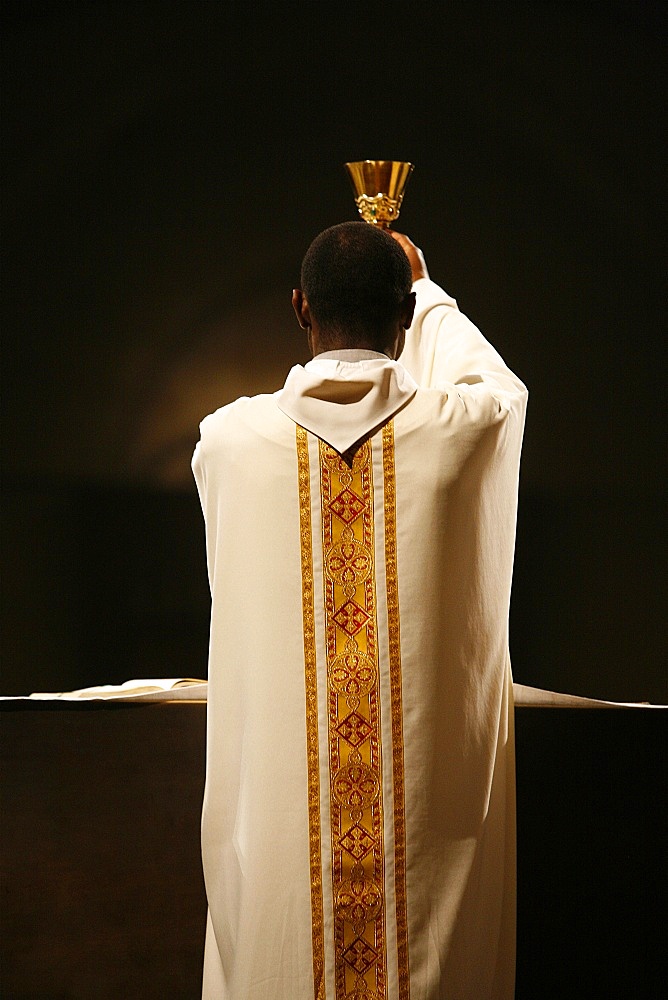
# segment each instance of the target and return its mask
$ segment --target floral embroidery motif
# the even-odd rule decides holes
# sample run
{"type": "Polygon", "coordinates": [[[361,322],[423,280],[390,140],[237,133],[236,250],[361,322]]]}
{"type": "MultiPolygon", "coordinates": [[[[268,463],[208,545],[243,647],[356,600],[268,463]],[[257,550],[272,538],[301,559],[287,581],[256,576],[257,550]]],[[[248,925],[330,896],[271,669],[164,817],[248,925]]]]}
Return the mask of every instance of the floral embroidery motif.
{"type": "Polygon", "coordinates": [[[342,533],[342,541],[337,545],[332,546],[327,555],[327,571],[329,576],[342,587],[347,596],[352,596],[355,592],[358,585],[366,580],[370,573],[372,564],[369,555],[364,546],[355,540],[351,529],[347,526],[342,533]]]}
{"type": "Polygon", "coordinates": [[[357,934],[363,934],[367,924],[376,917],[382,905],[382,896],[374,882],[363,877],[344,880],[338,888],[335,901],[337,908],[352,925],[357,934]]]}
{"type": "Polygon", "coordinates": [[[346,644],[343,654],[334,658],[330,665],[329,676],[331,685],[338,694],[345,695],[351,708],[357,708],[361,696],[368,695],[375,683],[377,672],[374,662],[371,657],[359,650],[354,640],[350,639],[346,644]]]}
{"type": "Polygon", "coordinates": [[[347,994],[344,1000],[382,1000],[382,998],[376,993],[363,987],[358,989],[354,989],[351,993],[347,994]]]}

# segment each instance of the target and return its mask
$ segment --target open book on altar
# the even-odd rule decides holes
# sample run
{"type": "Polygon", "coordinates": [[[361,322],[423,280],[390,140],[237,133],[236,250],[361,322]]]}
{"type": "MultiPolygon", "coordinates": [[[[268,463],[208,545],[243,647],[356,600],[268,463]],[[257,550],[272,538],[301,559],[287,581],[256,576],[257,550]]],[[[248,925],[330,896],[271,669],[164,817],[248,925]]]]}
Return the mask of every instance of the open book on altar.
{"type": "Polygon", "coordinates": [[[119,685],[99,685],[66,692],[46,693],[33,693],[28,697],[33,700],[51,700],[78,701],[82,700],[159,701],[207,701],[207,680],[188,678],[140,678],[129,680],[119,685]]]}

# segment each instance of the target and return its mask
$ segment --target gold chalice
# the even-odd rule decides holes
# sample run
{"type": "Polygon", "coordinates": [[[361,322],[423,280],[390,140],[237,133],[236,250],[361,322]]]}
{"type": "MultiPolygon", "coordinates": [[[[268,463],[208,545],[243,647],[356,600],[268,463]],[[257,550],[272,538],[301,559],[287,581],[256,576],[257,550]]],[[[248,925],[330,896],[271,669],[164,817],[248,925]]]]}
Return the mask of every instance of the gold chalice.
{"type": "Polygon", "coordinates": [[[398,218],[407,182],[414,168],[412,163],[399,161],[377,160],[364,160],[344,164],[352,184],[355,195],[355,200],[359,213],[364,221],[382,228],[388,228],[398,218]]]}

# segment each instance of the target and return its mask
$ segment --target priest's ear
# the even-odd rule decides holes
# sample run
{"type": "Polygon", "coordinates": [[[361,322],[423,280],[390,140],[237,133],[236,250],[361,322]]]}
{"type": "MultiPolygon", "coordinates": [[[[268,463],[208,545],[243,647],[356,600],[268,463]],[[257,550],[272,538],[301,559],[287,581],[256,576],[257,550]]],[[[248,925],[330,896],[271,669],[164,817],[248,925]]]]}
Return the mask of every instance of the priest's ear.
{"type": "Polygon", "coordinates": [[[292,298],[292,305],[300,327],[305,330],[310,330],[312,323],[308,303],[301,289],[293,289],[292,298]]]}
{"type": "Polygon", "coordinates": [[[404,330],[409,329],[412,323],[416,304],[416,292],[410,292],[404,300],[401,306],[401,324],[404,330]]]}

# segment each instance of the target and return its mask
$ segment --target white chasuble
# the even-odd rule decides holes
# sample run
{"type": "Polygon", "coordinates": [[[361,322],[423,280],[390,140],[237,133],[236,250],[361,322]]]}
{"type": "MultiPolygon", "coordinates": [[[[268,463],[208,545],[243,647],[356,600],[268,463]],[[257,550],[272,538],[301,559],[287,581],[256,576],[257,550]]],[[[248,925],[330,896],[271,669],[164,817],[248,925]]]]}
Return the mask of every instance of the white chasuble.
{"type": "Polygon", "coordinates": [[[212,602],[206,780],[202,825],[203,864],[209,905],[203,995],[211,1000],[511,1000],[514,991],[515,867],[513,708],[507,627],[515,527],[518,470],[526,392],[490,345],[436,285],[417,282],[418,310],[405,352],[409,369],[380,356],[324,358],[292,371],[282,393],[239,400],[205,419],[193,465],[205,517],[212,602]]]}

